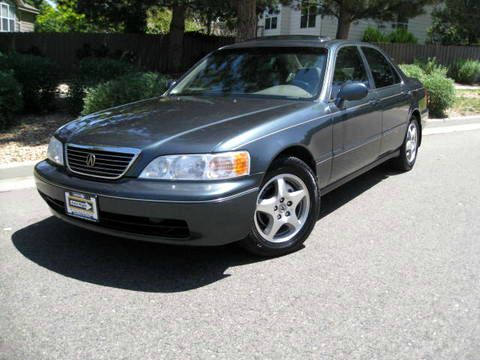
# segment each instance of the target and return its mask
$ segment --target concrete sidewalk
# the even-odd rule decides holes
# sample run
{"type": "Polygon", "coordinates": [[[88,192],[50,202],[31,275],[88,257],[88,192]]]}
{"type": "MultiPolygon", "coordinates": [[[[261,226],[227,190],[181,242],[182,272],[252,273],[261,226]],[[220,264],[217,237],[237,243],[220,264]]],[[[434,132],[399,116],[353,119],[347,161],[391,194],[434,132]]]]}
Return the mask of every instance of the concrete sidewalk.
{"type": "Polygon", "coordinates": [[[4,164],[0,164],[0,180],[28,177],[33,175],[33,171],[35,164],[40,161],[28,161],[26,162],[21,162],[4,164]]]}
{"type": "Polygon", "coordinates": [[[480,86],[472,85],[464,85],[456,83],[455,85],[455,89],[458,90],[480,90],[480,86]]]}

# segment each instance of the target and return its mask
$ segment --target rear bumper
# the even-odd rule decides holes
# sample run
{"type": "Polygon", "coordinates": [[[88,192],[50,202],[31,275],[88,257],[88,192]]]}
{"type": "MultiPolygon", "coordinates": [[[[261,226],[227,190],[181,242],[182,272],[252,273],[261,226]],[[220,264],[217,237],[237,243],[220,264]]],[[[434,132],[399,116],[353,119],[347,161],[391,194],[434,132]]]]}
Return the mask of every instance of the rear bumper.
{"type": "Polygon", "coordinates": [[[78,226],[101,233],[138,240],[184,245],[208,246],[225,244],[240,240],[248,235],[253,218],[260,175],[253,176],[228,182],[195,183],[191,182],[158,182],[133,179],[125,179],[115,182],[103,182],[71,176],[63,170],[45,161],[35,166],[35,178],[38,191],[50,207],[53,214],[63,220],[78,226]],[[64,208],[65,191],[73,191],[91,193],[98,195],[99,223],[94,223],[66,216],[64,208]]]}

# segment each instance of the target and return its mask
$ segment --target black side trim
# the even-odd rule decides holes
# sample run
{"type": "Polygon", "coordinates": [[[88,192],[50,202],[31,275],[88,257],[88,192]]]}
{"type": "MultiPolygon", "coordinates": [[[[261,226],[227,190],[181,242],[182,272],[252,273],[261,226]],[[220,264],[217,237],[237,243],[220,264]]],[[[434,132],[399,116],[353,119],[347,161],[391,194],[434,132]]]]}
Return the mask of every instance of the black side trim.
{"type": "Polygon", "coordinates": [[[343,178],[323,188],[320,192],[322,196],[332,191],[348,182],[370,170],[383,163],[393,158],[400,156],[400,149],[393,152],[385,155],[384,155],[370,164],[343,178]]]}

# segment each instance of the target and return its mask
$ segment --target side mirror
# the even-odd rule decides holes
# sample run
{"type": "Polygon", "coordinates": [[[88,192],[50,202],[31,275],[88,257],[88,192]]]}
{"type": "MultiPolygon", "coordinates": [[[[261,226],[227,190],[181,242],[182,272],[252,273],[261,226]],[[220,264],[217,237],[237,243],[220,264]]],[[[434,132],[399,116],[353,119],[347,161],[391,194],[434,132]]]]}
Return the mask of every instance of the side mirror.
{"type": "Polygon", "coordinates": [[[342,107],[345,100],[346,101],[352,101],[364,99],[368,95],[369,89],[364,83],[360,82],[348,82],[342,86],[339,92],[335,103],[336,103],[337,107],[342,107]]]}

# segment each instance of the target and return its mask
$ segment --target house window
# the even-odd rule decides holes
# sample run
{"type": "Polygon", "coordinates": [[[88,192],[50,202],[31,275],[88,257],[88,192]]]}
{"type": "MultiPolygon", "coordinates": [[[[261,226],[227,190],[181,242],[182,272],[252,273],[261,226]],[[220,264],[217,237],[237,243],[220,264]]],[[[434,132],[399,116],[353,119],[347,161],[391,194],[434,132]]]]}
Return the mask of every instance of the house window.
{"type": "Polygon", "coordinates": [[[267,9],[264,14],[265,16],[265,30],[273,30],[277,29],[278,25],[278,11],[271,9],[267,9]]]}
{"type": "Polygon", "coordinates": [[[0,1],[0,32],[16,32],[16,23],[15,8],[13,4],[9,2],[5,1],[0,1]]]}
{"type": "Polygon", "coordinates": [[[303,28],[314,28],[316,25],[317,11],[318,11],[317,7],[317,3],[313,1],[302,1],[301,6],[301,18],[300,27],[303,28]]]}
{"type": "Polygon", "coordinates": [[[278,21],[278,17],[276,16],[269,16],[267,15],[265,19],[265,29],[268,30],[272,30],[277,29],[278,21]]]}

